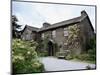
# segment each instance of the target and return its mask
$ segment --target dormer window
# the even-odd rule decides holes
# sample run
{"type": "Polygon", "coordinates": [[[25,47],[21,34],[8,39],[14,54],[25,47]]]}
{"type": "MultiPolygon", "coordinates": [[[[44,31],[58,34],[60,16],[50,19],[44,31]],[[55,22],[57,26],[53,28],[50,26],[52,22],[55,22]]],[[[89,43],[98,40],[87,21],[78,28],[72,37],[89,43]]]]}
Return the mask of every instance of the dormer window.
{"type": "Polygon", "coordinates": [[[64,28],[64,36],[68,36],[68,29],[66,28],[64,28]]]}

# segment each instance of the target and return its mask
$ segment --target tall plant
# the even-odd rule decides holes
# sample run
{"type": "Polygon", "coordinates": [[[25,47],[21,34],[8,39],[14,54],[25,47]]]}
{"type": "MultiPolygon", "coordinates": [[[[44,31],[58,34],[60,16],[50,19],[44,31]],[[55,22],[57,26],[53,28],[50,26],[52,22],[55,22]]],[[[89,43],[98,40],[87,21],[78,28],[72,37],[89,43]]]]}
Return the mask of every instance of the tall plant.
{"type": "Polygon", "coordinates": [[[68,46],[70,47],[71,45],[71,48],[75,48],[76,47],[77,48],[79,44],[78,40],[79,42],[79,30],[80,32],[79,26],[75,24],[76,25],[69,26],[68,29],[68,35],[69,33],[67,40],[68,46]]]}

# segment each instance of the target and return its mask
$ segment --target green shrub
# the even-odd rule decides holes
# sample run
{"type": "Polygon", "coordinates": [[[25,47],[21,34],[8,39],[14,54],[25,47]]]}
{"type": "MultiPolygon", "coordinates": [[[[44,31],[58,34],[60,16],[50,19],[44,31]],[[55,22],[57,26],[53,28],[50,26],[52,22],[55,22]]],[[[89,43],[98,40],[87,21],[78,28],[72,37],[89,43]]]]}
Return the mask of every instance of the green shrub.
{"type": "Polygon", "coordinates": [[[81,55],[77,55],[74,57],[83,61],[84,60],[89,60],[89,55],[87,54],[79,54],[81,55]]]}
{"type": "Polygon", "coordinates": [[[38,53],[39,57],[43,57],[48,56],[48,52],[46,51],[39,52],[38,50],[38,53]]]}
{"type": "Polygon", "coordinates": [[[94,59],[95,56],[94,55],[90,56],[89,54],[81,54],[79,55],[74,55],[73,58],[83,61],[87,61],[90,62],[95,63],[95,57],[94,59]]]}
{"type": "Polygon", "coordinates": [[[73,56],[70,54],[65,57],[66,60],[70,60],[73,59],[73,56]]]}
{"type": "Polygon", "coordinates": [[[96,52],[95,47],[94,49],[90,49],[89,48],[88,53],[90,57],[91,62],[92,60],[96,60],[96,52]]]}
{"type": "Polygon", "coordinates": [[[74,58],[76,58],[83,61],[89,61],[95,63],[96,61],[96,37],[95,36],[89,40],[88,39],[87,47],[86,45],[87,52],[85,54],[75,55],[74,54],[74,58]]]}
{"type": "Polygon", "coordinates": [[[90,39],[87,45],[88,53],[90,62],[91,61],[96,61],[96,36],[94,36],[94,37],[90,39]]]}
{"type": "Polygon", "coordinates": [[[43,72],[44,71],[44,67],[42,63],[41,63],[36,59],[38,58],[37,53],[35,50],[38,44],[34,41],[23,41],[19,39],[13,39],[12,44],[12,55],[13,69],[13,73],[15,74],[28,73],[43,72]]]}

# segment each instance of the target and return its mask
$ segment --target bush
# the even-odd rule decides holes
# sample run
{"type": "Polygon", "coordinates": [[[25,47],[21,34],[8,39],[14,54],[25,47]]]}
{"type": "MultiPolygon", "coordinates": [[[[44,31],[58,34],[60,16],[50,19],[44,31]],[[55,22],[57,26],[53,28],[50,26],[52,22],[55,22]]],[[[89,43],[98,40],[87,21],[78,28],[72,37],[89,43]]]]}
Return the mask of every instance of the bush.
{"type": "Polygon", "coordinates": [[[13,69],[13,73],[16,74],[27,73],[42,72],[44,71],[44,67],[42,63],[40,63],[37,59],[38,55],[37,57],[37,52],[35,50],[38,44],[34,41],[23,41],[19,39],[13,39],[12,44],[12,55],[13,69]]]}
{"type": "Polygon", "coordinates": [[[70,60],[73,59],[73,56],[70,54],[65,57],[66,60],[70,60]]]}
{"type": "Polygon", "coordinates": [[[94,35],[94,37],[89,40],[88,39],[87,48],[86,46],[87,52],[84,54],[76,55],[73,57],[83,61],[84,60],[85,61],[89,61],[95,63],[96,61],[96,37],[94,35]]]}
{"type": "Polygon", "coordinates": [[[94,37],[90,39],[88,44],[87,45],[88,47],[87,48],[88,50],[89,60],[94,61],[96,61],[96,36],[94,36],[94,37]]]}
{"type": "Polygon", "coordinates": [[[92,55],[93,57],[92,57],[88,54],[82,54],[78,55],[74,55],[73,58],[83,61],[86,61],[90,63],[95,63],[95,61],[96,61],[94,57],[95,57],[96,56],[92,55]]]}
{"type": "Polygon", "coordinates": [[[39,57],[43,57],[48,56],[48,52],[46,51],[38,51],[38,55],[39,57]]]}
{"type": "Polygon", "coordinates": [[[87,54],[82,54],[78,55],[74,56],[74,57],[83,61],[84,60],[89,60],[89,55],[87,54]]]}
{"type": "Polygon", "coordinates": [[[94,49],[90,49],[89,48],[88,53],[90,57],[91,62],[92,60],[96,60],[96,52],[95,47],[94,49]]]}

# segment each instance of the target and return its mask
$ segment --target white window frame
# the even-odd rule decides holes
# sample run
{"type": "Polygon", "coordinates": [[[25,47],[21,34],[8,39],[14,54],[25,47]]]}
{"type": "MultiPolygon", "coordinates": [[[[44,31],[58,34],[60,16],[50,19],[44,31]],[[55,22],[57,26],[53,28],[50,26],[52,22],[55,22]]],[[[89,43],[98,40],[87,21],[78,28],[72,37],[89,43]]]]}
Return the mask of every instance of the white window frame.
{"type": "Polygon", "coordinates": [[[43,32],[41,36],[42,38],[43,40],[44,38],[44,34],[43,32]]]}
{"type": "Polygon", "coordinates": [[[68,29],[66,28],[64,28],[64,36],[68,36],[68,29]]]}
{"type": "Polygon", "coordinates": [[[69,43],[65,42],[64,45],[67,45],[69,43]]]}
{"type": "Polygon", "coordinates": [[[52,33],[52,37],[55,38],[56,36],[56,30],[53,30],[52,33]]]}

